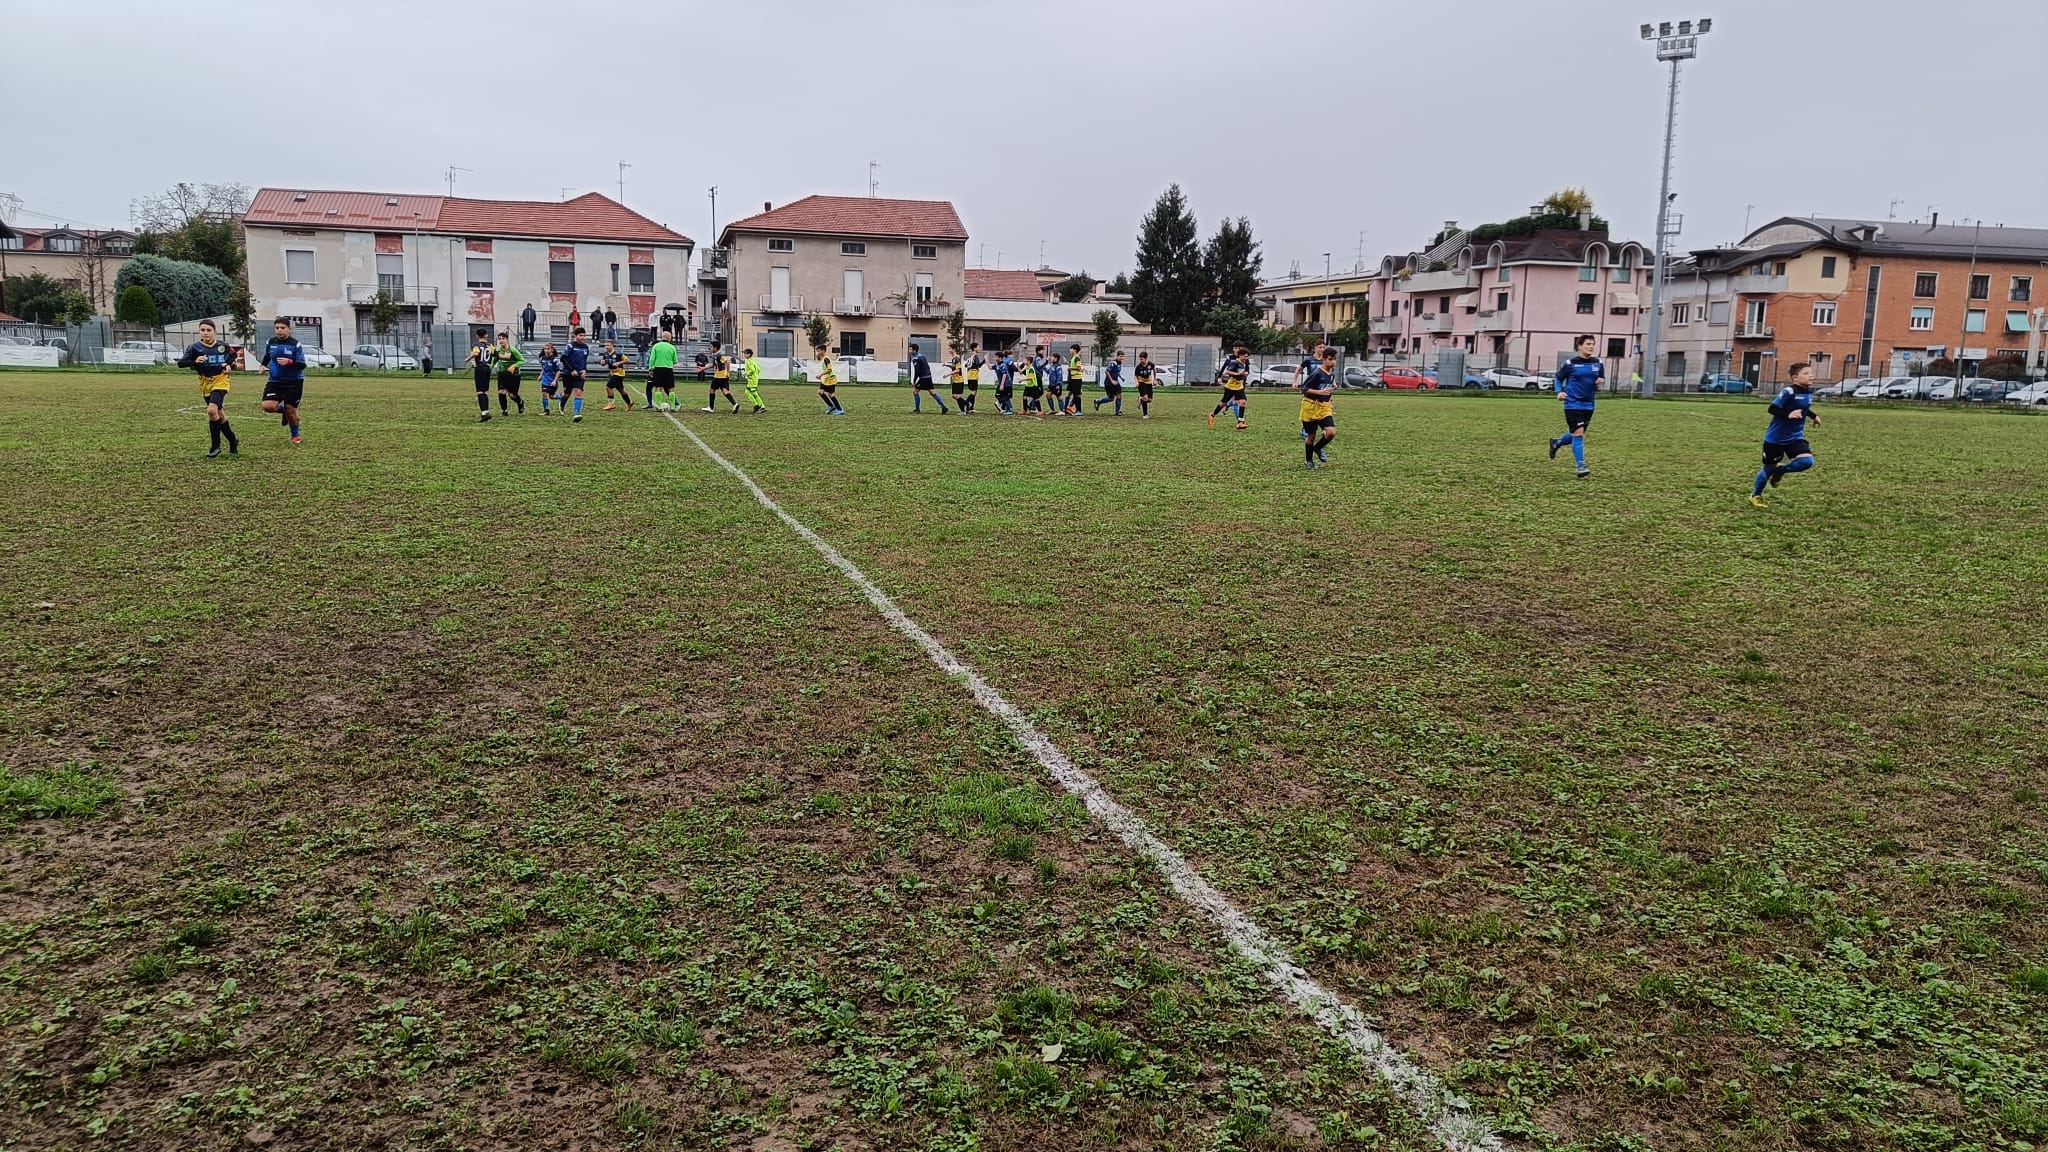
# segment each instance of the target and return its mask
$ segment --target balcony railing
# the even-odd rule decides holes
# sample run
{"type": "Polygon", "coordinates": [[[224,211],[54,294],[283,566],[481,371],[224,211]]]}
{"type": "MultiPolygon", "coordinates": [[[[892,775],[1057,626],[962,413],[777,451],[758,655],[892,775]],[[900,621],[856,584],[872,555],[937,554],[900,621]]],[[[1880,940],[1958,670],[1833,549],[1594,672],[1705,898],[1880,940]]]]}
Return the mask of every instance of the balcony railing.
{"type": "Polygon", "coordinates": [[[345,298],[350,305],[374,305],[380,292],[387,293],[392,301],[402,306],[438,306],[438,287],[430,285],[406,285],[385,287],[363,284],[344,284],[345,298]]]}
{"type": "Polygon", "coordinates": [[[762,312],[775,313],[799,313],[804,311],[803,296],[784,293],[779,295],[773,294],[763,294],[759,296],[758,310],[762,312]]]}
{"type": "Polygon", "coordinates": [[[946,316],[951,310],[951,306],[947,301],[934,299],[923,301],[911,301],[908,306],[909,314],[912,318],[936,318],[946,316]]]}
{"type": "Polygon", "coordinates": [[[1735,332],[1735,337],[1739,339],[1766,339],[1773,338],[1775,334],[1774,327],[1766,325],[1745,322],[1738,325],[1735,332]]]}
{"type": "Polygon", "coordinates": [[[1786,292],[1788,288],[1788,276],[1747,274],[1731,277],[1731,292],[1738,294],[1773,294],[1786,292]]]}
{"type": "Polygon", "coordinates": [[[858,299],[834,298],[832,302],[832,311],[834,315],[847,316],[866,316],[874,314],[874,301],[871,296],[858,299]]]}
{"type": "Polygon", "coordinates": [[[1481,310],[1475,314],[1475,330],[1479,332],[1499,332],[1511,330],[1512,324],[1512,317],[1509,311],[1502,309],[1498,310],[1481,310]]]}
{"type": "Polygon", "coordinates": [[[1470,289],[1478,287],[1478,273],[1475,269],[1462,272],[1452,271],[1420,272],[1399,281],[1395,286],[1397,290],[1405,292],[1432,292],[1470,289]]]}
{"type": "Polygon", "coordinates": [[[1426,333],[1437,334],[1448,333],[1453,330],[1454,322],[1453,314],[1446,312],[1441,313],[1425,313],[1418,319],[1417,330],[1426,333]]]}

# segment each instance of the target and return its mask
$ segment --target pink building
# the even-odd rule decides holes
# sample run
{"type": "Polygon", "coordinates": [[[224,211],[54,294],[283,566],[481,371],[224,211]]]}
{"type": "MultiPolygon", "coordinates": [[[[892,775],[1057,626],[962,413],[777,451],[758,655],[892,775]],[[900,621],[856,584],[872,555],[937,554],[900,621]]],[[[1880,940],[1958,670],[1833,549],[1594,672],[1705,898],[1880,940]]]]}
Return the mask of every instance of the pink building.
{"type": "Polygon", "coordinates": [[[1433,363],[1439,353],[1454,347],[1468,354],[1468,367],[1512,366],[1548,374],[1582,333],[1596,336],[1598,354],[1609,361],[1610,379],[1626,380],[1639,354],[1650,295],[1651,257],[1634,241],[1614,241],[1583,218],[1581,228],[1549,228],[1474,242],[1474,233],[1447,226],[1448,237],[1429,251],[1386,257],[1370,284],[1371,353],[1433,363]]]}

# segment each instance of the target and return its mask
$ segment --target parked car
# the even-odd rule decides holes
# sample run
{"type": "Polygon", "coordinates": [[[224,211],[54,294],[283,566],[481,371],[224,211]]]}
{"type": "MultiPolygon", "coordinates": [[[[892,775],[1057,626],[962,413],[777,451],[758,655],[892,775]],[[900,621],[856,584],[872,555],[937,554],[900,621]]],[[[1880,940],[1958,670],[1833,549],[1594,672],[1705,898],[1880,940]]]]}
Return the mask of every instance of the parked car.
{"type": "Polygon", "coordinates": [[[1553,382],[1553,377],[1541,375],[1521,368],[1503,366],[1482,373],[1482,379],[1488,382],[1487,386],[1503,389],[1534,391],[1542,390],[1553,382]]]}
{"type": "Polygon", "coordinates": [[[1964,400],[1973,403],[1993,403],[2000,402],[2008,396],[2027,387],[2024,381],[2003,380],[1982,378],[1973,378],[1965,382],[1964,400]]]}
{"type": "Polygon", "coordinates": [[[1699,390],[1703,393],[1740,395],[1750,393],[1754,388],[1750,381],[1740,376],[1723,373],[1715,373],[1703,377],[1699,390]]]}
{"type": "Polygon", "coordinates": [[[1360,389],[1382,387],[1378,377],[1372,370],[1356,365],[1342,368],[1340,383],[1343,388],[1360,389]]]}
{"type": "Polygon", "coordinates": [[[304,362],[304,366],[312,368],[339,368],[339,361],[334,355],[317,346],[309,345],[301,345],[304,362]]]}
{"type": "Polygon", "coordinates": [[[2032,406],[2048,406],[2048,381],[2042,381],[2021,388],[2007,394],[2003,399],[2003,403],[2032,406]]]}
{"type": "Polygon", "coordinates": [[[1380,370],[1380,386],[1395,390],[1432,390],[1436,388],[1436,381],[1418,370],[1403,366],[1390,366],[1380,370]]]}
{"type": "Polygon", "coordinates": [[[20,338],[9,335],[0,335],[0,345],[9,346],[27,346],[32,344],[32,341],[26,338],[20,338]]]}
{"type": "Polygon", "coordinates": [[[1474,371],[1465,371],[1460,378],[1447,382],[1437,379],[1438,387],[1456,389],[1462,388],[1481,389],[1489,387],[1489,382],[1480,374],[1474,371]]]}
{"type": "Polygon", "coordinates": [[[139,351],[149,351],[155,354],[155,362],[159,364],[170,364],[175,358],[175,354],[167,343],[162,341],[130,340],[120,342],[117,346],[120,350],[139,351]]]}
{"type": "Polygon", "coordinates": [[[1886,377],[1884,378],[1870,378],[1859,384],[1853,393],[1854,398],[1865,399],[1882,398],[1886,386],[1901,377],[1886,377]]]}
{"type": "Polygon", "coordinates": [[[1852,396],[1858,388],[1869,382],[1867,377],[1850,377],[1834,384],[1824,386],[1814,390],[1814,396],[1824,398],[1846,398],[1852,396]]]}
{"type": "Polygon", "coordinates": [[[357,345],[351,352],[350,363],[352,367],[377,369],[418,371],[419,365],[415,358],[393,345],[365,345],[357,345]]]}
{"type": "Polygon", "coordinates": [[[1945,384],[1953,388],[1954,378],[1930,376],[1914,377],[1890,377],[1881,394],[1886,399],[1925,400],[1932,398],[1933,390],[1945,384]]]}
{"type": "Polygon", "coordinates": [[[1295,366],[1290,364],[1276,364],[1265,369],[1257,379],[1257,383],[1267,385],[1290,386],[1294,383],[1295,366]]]}

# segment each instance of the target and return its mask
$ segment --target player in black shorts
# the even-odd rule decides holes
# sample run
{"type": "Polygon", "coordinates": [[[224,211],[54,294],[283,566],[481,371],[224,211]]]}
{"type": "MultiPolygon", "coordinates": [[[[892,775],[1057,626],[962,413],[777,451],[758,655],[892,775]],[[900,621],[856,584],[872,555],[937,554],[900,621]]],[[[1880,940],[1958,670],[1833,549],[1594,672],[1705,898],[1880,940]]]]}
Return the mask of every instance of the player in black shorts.
{"type": "Polygon", "coordinates": [[[1133,375],[1141,410],[1141,419],[1149,419],[1149,407],[1153,397],[1157,371],[1156,367],[1149,359],[1149,354],[1141,350],[1133,370],[1133,375]]]}
{"type": "Polygon", "coordinates": [[[986,363],[977,342],[969,345],[969,352],[966,367],[966,392],[963,407],[964,412],[972,413],[976,408],[980,375],[986,363]]]}
{"type": "Polygon", "coordinates": [[[486,422],[490,419],[489,404],[489,393],[492,380],[492,347],[489,330],[477,329],[473,343],[468,352],[468,359],[472,369],[480,422],[486,422]]]}
{"type": "Polygon", "coordinates": [[[303,396],[304,349],[295,338],[289,321],[280,317],[274,323],[274,335],[267,343],[260,362],[270,370],[260,405],[267,413],[280,414],[281,423],[288,429],[291,444],[301,444],[299,409],[303,396]]]}

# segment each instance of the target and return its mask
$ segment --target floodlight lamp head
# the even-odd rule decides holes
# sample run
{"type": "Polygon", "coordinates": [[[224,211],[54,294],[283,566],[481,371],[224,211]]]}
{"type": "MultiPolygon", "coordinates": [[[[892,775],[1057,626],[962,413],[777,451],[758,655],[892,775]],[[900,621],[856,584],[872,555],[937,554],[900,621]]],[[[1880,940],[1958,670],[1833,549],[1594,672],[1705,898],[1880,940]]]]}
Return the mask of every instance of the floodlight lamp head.
{"type": "Polygon", "coordinates": [[[1645,23],[1640,26],[1640,34],[1642,39],[1647,41],[1655,38],[1655,27],[1651,24],[1645,23]]]}
{"type": "Polygon", "coordinates": [[[1677,23],[1678,35],[1684,36],[1692,34],[1693,23],[1689,20],[1684,20],[1677,23]]]}
{"type": "Polygon", "coordinates": [[[1661,22],[1659,26],[1659,33],[1661,37],[1670,38],[1673,34],[1673,26],[1671,22],[1661,22]]]}
{"type": "Polygon", "coordinates": [[[1711,18],[1703,18],[1698,21],[1696,27],[1696,32],[1703,35],[1711,32],[1712,22],[1711,18]]]}

